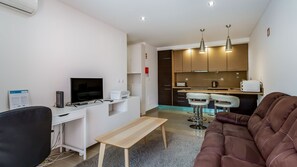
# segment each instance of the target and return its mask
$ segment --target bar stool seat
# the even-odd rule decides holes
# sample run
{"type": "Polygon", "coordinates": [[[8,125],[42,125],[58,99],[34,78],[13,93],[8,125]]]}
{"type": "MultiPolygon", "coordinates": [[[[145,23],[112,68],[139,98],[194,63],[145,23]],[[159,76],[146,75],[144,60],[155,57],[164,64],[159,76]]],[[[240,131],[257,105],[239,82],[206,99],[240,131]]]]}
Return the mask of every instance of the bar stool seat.
{"type": "Polygon", "coordinates": [[[239,107],[240,101],[240,99],[238,97],[229,95],[213,94],[210,95],[211,99],[215,101],[214,105],[215,107],[215,114],[217,114],[217,107],[221,107],[226,112],[230,112],[230,108],[235,108],[239,107]]]}
{"type": "Polygon", "coordinates": [[[195,113],[196,119],[196,124],[190,125],[191,128],[198,129],[206,129],[205,125],[204,127],[203,124],[203,107],[207,106],[208,105],[210,100],[210,96],[209,94],[201,93],[187,93],[187,98],[189,102],[189,103],[193,108],[193,112],[195,113]]]}

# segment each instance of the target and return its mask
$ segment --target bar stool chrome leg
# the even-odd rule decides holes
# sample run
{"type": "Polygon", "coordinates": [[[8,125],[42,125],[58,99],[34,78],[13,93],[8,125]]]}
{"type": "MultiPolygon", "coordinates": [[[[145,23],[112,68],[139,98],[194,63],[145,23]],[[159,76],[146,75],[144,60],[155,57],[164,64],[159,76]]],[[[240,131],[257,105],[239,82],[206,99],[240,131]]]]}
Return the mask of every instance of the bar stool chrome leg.
{"type": "Polygon", "coordinates": [[[214,108],[214,112],[216,116],[217,114],[217,106],[215,104],[214,108]]]}
{"type": "Polygon", "coordinates": [[[192,128],[195,129],[204,129],[207,127],[203,126],[203,107],[209,104],[210,96],[209,94],[201,93],[187,93],[187,98],[189,102],[189,103],[194,109],[196,120],[195,119],[195,124],[189,126],[192,128]]]}
{"type": "Polygon", "coordinates": [[[196,116],[196,112],[197,112],[195,108],[197,107],[193,106],[192,105],[193,109],[193,115],[188,118],[187,120],[190,122],[195,122],[197,118],[196,116]]]}
{"type": "Polygon", "coordinates": [[[196,111],[197,118],[196,123],[197,124],[191,125],[189,126],[194,129],[197,129],[202,130],[207,128],[203,125],[203,106],[198,106],[194,108],[198,109],[196,111]]]}

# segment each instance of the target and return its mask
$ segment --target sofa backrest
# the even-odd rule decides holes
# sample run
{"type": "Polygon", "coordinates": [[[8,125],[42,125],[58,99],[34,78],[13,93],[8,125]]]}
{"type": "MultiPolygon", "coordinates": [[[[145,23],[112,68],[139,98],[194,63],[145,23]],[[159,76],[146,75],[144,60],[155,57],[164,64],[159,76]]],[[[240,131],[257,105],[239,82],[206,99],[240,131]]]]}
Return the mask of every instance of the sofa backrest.
{"type": "Polygon", "coordinates": [[[284,139],[275,147],[267,159],[266,164],[267,167],[288,167],[297,166],[297,120],[295,120],[295,121],[284,139]]]}
{"type": "Polygon", "coordinates": [[[290,129],[297,118],[297,97],[290,96],[286,96],[281,98],[274,104],[274,105],[264,118],[261,126],[258,131],[254,137],[255,142],[264,159],[267,159],[270,154],[275,147],[282,141],[290,129]]]}
{"type": "Polygon", "coordinates": [[[286,94],[278,92],[274,92],[267,95],[263,98],[261,102],[256,109],[250,118],[248,124],[248,128],[253,137],[254,136],[255,136],[262,124],[264,120],[263,120],[267,113],[272,109],[279,99],[285,96],[289,96],[286,94]]]}

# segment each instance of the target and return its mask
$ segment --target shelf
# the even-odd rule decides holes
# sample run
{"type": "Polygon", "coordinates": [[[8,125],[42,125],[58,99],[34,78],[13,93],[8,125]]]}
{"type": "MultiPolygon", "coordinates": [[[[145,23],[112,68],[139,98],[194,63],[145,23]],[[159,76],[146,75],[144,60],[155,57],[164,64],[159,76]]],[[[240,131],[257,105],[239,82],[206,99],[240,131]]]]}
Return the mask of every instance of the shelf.
{"type": "Polygon", "coordinates": [[[109,116],[112,116],[120,113],[127,112],[128,108],[127,104],[127,100],[119,100],[115,101],[109,104],[109,116]]]}

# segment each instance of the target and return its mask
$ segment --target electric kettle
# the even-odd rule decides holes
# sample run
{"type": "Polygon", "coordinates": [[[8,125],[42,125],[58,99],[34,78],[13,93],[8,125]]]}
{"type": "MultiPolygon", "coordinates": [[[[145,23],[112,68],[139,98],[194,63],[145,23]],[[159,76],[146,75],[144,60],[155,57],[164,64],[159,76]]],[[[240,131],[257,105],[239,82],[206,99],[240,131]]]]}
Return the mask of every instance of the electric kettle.
{"type": "Polygon", "coordinates": [[[211,83],[211,87],[214,88],[218,87],[218,81],[212,81],[211,83]]]}

